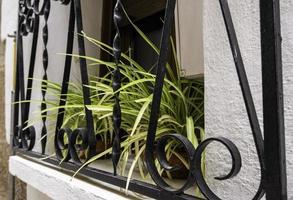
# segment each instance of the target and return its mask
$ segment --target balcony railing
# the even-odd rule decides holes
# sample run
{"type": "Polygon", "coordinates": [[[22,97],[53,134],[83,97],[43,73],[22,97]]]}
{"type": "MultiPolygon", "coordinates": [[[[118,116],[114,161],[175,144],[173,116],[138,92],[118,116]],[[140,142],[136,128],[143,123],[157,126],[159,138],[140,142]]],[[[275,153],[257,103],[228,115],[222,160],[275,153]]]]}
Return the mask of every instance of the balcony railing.
{"type": "MultiPolygon", "coordinates": [[[[86,128],[80,127],[75,130],[62,127],[70,76],[72,56],[68,55],[73,53],[74,33],[76,27],[76,33],[82,33],[83,27],[81,0],[46,0],[42,1],[36,0],[19,0],[19,8],[17,42],[17,71],[15,102],[20,102],[14,105],[14,121],[13,146],[17,153],[39,158],[44,158],[44,161],[69,170],[77,171],[84,162],[80,157],[78,151],[82,150],[86,151],[87,160],[96,155],[96,141],[92,111],[85,107],[86,128]],[[45,152],[47,141],[47,117],[42,118],[42,129],[40,133],[32,126],[24,130],[23,128],[28,126],[32,84],[33,86],[35,62],[38,40],[42,39],[44,45],[43,52],[43,63],[42,102],[41,107],[44,116],[46,116],[46,96],[47,87],[46,83],[49,55],[47,47],[48,41],[48,21],[51,10],[51,5],[57,1],[70,8],[65,65],[56,126],[55,131],[54,143],[56,158],[48,158],[45,152]],[[30,34],[33,36],[29,68],[28,79],[24,78],[24,55],[23,38],[30,34]],[[33,152],[37,133],[41,135],[41,152],[33,152]],[[44,26],[40,28],[40,18],[44,18],[44,26]],[[77,137],[81,140],[83,144],[77,144],[77,137]],[[68,143],[64,142],[64,138],[68,138],[68,143]],[[43,35],[39,36],[39,28],[43,35]],[[62,153],[67,149],[67,154],[62,153]],[[27,80],[27,88],[24,87],[27,80]]],[[[257,152],[261,170],[261,180],[257,191],[253,199],[260,199],[266,194],[267,200],[287,199],[284,133],[281,46],[280,27],[280,9],[278,0],[260,0],[261,26],[263,91],[264,125],[264,139],[260,127],[251,93],[227,0],[219,0],[223,17],[243,96],[257,152]]],[[[163,88],[163,84],[166,73],[166,65],[168,56],[169,40],[173,22],[176,0],[168,0],[166,4],[165,15],[157,66],[155,86],[153,90],[153,98],[145,151],[145,162],[149,173],[155,185],[132,179],[129,184],[129,190],[156,199],[200,199],[197,197],[185,194],[185,191],[196,184],[206,199],[220,199],[209,187],[205,180],[201,166],[202,155],[206,147],[213,142],[222,143],[229,151],[233,160],[231,170],[228,174],[217,179],[224,181],[237,175],[241,168],[241,154],[233,142],[223,137],[206,139],[195,149],[188,139],[179,134],[167,134],[158,139],[155,146],[155,140],[163,88]],[[190,164],[188,177],[180,188],[175,188],[167,183],[158,171],[155,162],[157,158],[161,167],[169,172],[175,168],[167,162],[165,148],[168,140],[173,140],[181,144],[186,152],[190,164]]],[[[121,36],[119,28],[123,17],[123,0],[117,0],[113,12],[113,19],[116,32],[113,42],[113,54],[116,68],[112,73],[112,85],[114,93],[113,122],[114,137],[112,145],[112,151],[113,173],[86,166],[80,170],[80,174],[120,187],[125,187],[128,178],[118,175],[117,168],[121,152],[121,124],[122,114],[120,105],[119,92],[121,85],[121,74],[119,64],[121,57],[121,36]]],[[[80,71],[83,93],[84,105],[91,105],[89,83],[89,77],[87,69],[84,38],[78,36],[78,43],[80,71]]]]}

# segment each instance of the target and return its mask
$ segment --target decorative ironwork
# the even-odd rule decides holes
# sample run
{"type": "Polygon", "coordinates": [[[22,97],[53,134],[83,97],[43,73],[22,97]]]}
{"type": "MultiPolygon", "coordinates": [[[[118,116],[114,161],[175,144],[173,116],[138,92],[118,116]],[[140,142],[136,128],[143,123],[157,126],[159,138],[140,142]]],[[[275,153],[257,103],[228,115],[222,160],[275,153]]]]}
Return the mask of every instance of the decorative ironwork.
{"type": "MultiPolygon", "coordinates": [[[[87,105],[91,105],[89,86],[88,88],[89,82],[87,69],[87,65],[85,57],[86,54],[85,49],[84,39],[83,36],[79,36],[78,39],[78,43],[80,59],[79,58],[80,63],[81,81],[82,81],[83,91],[83,96],[85,108],[86,120],[87,125],[86,129],[78,129],[77,133],[80,135],[82,140],[83,140],[83,144],[81,148],[81,150],[88,150],[87,157],[88,159],[95,155],[96,151],[96,140],[94,130],[94,124],[93,120],[92,111],[86,108],[87,105]],[[85,131],[87,132],[86,136],[88,137],[83,136],[83,135],[84,130],[85,131]]],[[[77,31],[78,33],[82,33],[83,29],[81,6],[80,0],[74,0],[74,8],[76,19],[76,23],[77,31]]],[[[75,141],[69,140],[74,143],[69,143],[69,145],[75,146],[75,141]]],[[[75,157],[74,152],[70,151],[71,157],[75,157]]],[[[74,150],[74,147],[70,148],[74,150]]]]}
{"type": "MultiPolygon", "coordinates": [[[[202,155],[206,147],[212,143],[217,142],[222,144],[229,150],[232,160],[232,167],[229,173],[215,179],[222,180],[227,180],[237,175],[241,168],[241,156],[239,151],[232,141],[222,137],[205,139],[196,150],[191,142],[181,134],[175,133],[167,134],[155,140],[163,86],[166,72],[165,68],[167,61],[170,35],[172,28],[176,0],[167,0],[163,29],[158,60],[153,98],[145,151],[146,166],[156,186],[131,179],[128,189],[156,199],[200,199],[193,196],[185,194],[185,191],[196,184],[207,199],[218,200],[220,199],[209,187],[204,178],[201,166],[202,155]],[[170,140],[174,140],[181,144],[186,153],[189,164],[189,174],[182,187],[175,188],[168,184],[160,174],[155,164],[155,158],[159,161],[160,166],[167,171],[175,170],[178,166],[173,166],[167,161],[165,148],[170,140]]],[[[43,118],[43,127],[41,133],[42,139],[42,154],[31,151],[35,143],[36,131],[33,126],[27,127],[29,116],[31,93],[33,82],[34,69],[39,27],[39,17],[44,16],[45,24],[43,28],[43,38],[44,48],[43,53],[44,81],[42,87],[42,99],[46,100],[48,57],[48,20],[50,12],[51,0],[44,0],[41,6],[39,0],[19,0],[19,21],[17,37],[17,75],[15,101],[24,101],[19,104],[15,104],[14,119],[14,147],[18,152],[39,158],[44,157],[46,142],[46,118],[43,118]],[[32,50],[30,59],[28,80],[26,92],[24,86],[23,37],[33,32],[32,50]],[[21,120],[19,124],[19,113],[21,120]]],[[[70,170],[76,170],[86,161],[96,154],[96,142],[92,112],[86,107],[91,104],[89,87],[85,87],[89,82],[88,77],[84,39],[81,35],[77,37],[78,45],[81,76],[83,91],[83,95],[87,126],[78,128],[74,130],[62,127],[65,109],[63,108],[66,103],[72,58],[68,55],[73,52],[74,34],[75,24],[78,33],[82,33],[83,29],[81,4],[80,0],[53,0],[65,5],[70,5],[70,11],[67,40],[67,46],[60,100],[55,133],[54,145],[57,159],[49,158],[44,160],[58,166],[62,160],[61,166],[70,170]],[[79,155],[80,150],[87,153],[85,161],[79,155]],[[77,139],[82,142],[77,143],[77,139]]],[[[278,117],[271,126],[266,126],[272,113],[270,108],[271,104],[264,104],[265,118],[265,135],[271,135],[269,127],[277,128],[276,123],[281,127],[277,132],[281,134],[276,153],[281,149],[281,153],[275,156],[281,163],[277,169],[279,173],[274,178],[274,182],[279,176],[282,183],[275,195],[269,192],[267,199],[286,199],[284,165],[281,161],[284,157],[283,140],[283,105],[278,100],[282,93],[281,82],[282,77],[281,73],[280,40],[267,36],[267,29],[279,37],[280,25],[279,19],[275,19],[276,25],[271,24],[264,16],[274,17],[273,13],[277,13],[279,17],[279,4],[273,4],[274,0],[269,0],[270,4],[266,4],[267,1],[261,0],[262,26],[262,52],[264,67],[271,65],[265,60],[272,55],[272,67],[276,67],[273,72],[268,74],[268,79],[264,78],[264,90],[267,91],[265,84],[269,84],[272,79],[276,82],[272,96],[275,109],[279,113],[278,117]],[[275,44],[275,49],[279,50],[277,54],[266,46],[275,44]],[[277,25],[277,32],[273,31],[277,25]],[[271,5],[267,9],[266,5],[271,5]]],[[[267,173],[265,164],[271,164],[265,156],[270,154],[264,152],[264,145],[267,141],[263,139],[241,54],[227,0],[219,0],[224,21],[247,112],[261,168],[261,179],[259,187],[253,199],[261,199],[266,192],[264,187],[265,183],[268,189],[275,187],[268,177],[274,172],[272,167],[268,167],[270,174],[267,173]]],[[[119,64],[121,55],[121,37],[119,27],[123,18],[122,11],[123,6],[121,0],[117,0],[114,8],[113,17],[116,33],[113,42],[113,51],[116,67],[113,73],[113,81],[112,86],[115,93],[113,111],[113,122],[114,134],[112,156],[114,174],[89,167],[82,168],[80,173],[120,187],[125,187],[127,178],[117,175],[117,167],[120,156],[120,140],[121,112],[119,94],[121,86],[121,77],[119,64]]],[[[46,104],[42,102],[43,115],[46,115],[46,104]]],[[[263,68],[263,74],[266,75],[266,68],[263,68]]],[[[267,92],[264,97],[268,97],[267,92]]]]}
{"type": "MultiPolygon", "coordinates": [[[[47,117],[47,110],[46,112],[47,106],[46,101],[47,85],[48,77],[47,73],[48,65],[49,60],[47,47],[48,41],[48,20],[50,15],[51,1],[47,0],[43,2],[43,5],[41,11],[39,11],[44,17],[45,24],[44,25],[42,32],[43,42],[44,46],[43,53],[42,58],[43,56],[43,68],[44,72],[42,84],[41,89],[42,95],[42,99],[41,108],[43,117],[42,118],[42,122],[43,124],[41,132],[41,136],[42,140],[41,139],[42,149],[42,154],[45,154],[46,145],[47,141],[47,129],[46,125],[47,117]]],[[[35,6],[38,7],[38,3],[35,6]]],[[[37,12],[38,12],[38,8],[37,7],[37,12]]]]}
{"type": "MultiPolygon", "coordinates": [[[[178,189],[172,187],[165,181],[159,173],[155,164],[154,153],[153,148],[154,150],[155,139],[161,100],[164,79],[166,72],[165,67],[167,63],[169,41],[172,25],[173,14],[175,8],[176,0],[169,0],[167,4],[167,8],[165,17],[160,49],[161,49],[159,57],[153,98],[152,105],[146,148],[146,164],[152,178],[159,187],[165,191],[179,194],[185,191],[196,183],[204,195],[209,199],[221,199],[213,193],[204,180],[201,169],[201,155],[207,145],[214,141],[218,141],[226,146],[231,154],[233,162],[231,171],[228,175],[221,177],[217,177],[218,180],[225,180],[237,175],[241,167],[241,156],[236,146],[229,140],[225,138],[211,138],[201,143],[197,149],[195,150],[191,142],[180,134],[173,134],[165,135],[159,139],[157,149],[158,159],[161,165],[161,167],[168,171],[174,170],[174,167],[169,164],[166,158],[165,148],[168,140],[176,140],[182,144],[188,156],[188,159],[190,164],[188,177],[184,185],[178,189]]],[[[229,38],[236,32],[230,31],[233,27],[228,6],[225,0],[220,1],[226,25],[229,23],[229,30],[227,27],[229,38]]],[[[233,44],[230,39],[231,46],[238,46],[237,41],[233,44]]],[[[242,59],[239,51],[239,59],[242,59]]],[[[237,60],[235,63],[237,67],[237,60]]]]}
{"type": "MultiPolygon", "coordinates": [[[[64,144],[65,137],[70,138],[71,136],[72,130],[68,128],[61,129],[63,122],[65,111],[64,107],[63,107],[66,103],[69,79],[70,79],[71,66],[72,58],[69,54],[73,51],[74,33],[75,22],[75,18],[74,3],[71,3],[70,8],[69,24],[68,29],[67,42],[66,55],[63,76],[62,86],[61,90],[61,94],[59,104],[60,108],[58,109],[58,113],[57,117],[54,141],[55,150],[57,158],[57,159],[62,160],[66,162],[70,160],[70,153],[68,149],[69,148],[69,144],[64,144]],[[66,149],[66,155],[63,155],[62,151],[66,149]]],[[[62,1],[62,3],[66,5],[70,3],[70,1],[62,1]]]]}
{"type": "MultiPolygon", "coordinates": [[[[83,32],[82,17],[80,0],[75,0],[71,2],[71,7],[69,21],[67,44],[67,55],[65,61],[65,65],[62,85],[60,103],[59,101],[60,108],[58,111],[57,123],[55,133],[55,151],[58,159],[67,161],[71,158],[75,164],[79,165],[84,162],[79,157],[79,152],[83,151],[83,152],[87,151],[88,152],[86,156],[88,160],[95,155],[96,143],[93,120],[92,112],[86,108],[86,105],[91,105],[90,94],[89,88],[85,86],[89,84],[88,77],[87,66],[85,58],[85,51],[84,40],[82,36],[78,36],[78,41],[80,60],[80,65],[81,77],[83,88],[83,92],[86,117],[87,127],[85,128],[79,128],[73,131],[68,128],[61,128],[63,121],[65,111],[63,107],[66,102],[66,96],[68,89],[68,84],[70,76],[71,66],[71,56],[68,55],[73,52],[74,30],[74,26],[76,21],[77,32],[79,33],[83,32]],[[66,136],[69,140],[68,145],[63,143],[66,136]],[[81,140],[83,144],[77,144],[77,139],[81,140]],[[64,156],[62,150],[67,150],[64,156]]],[[[70,1],[62,1],[63,4],[68,4],[70,1]]]]}
{"type": "Polygon", "coordinates": [[[31,98],[31,90],[33,83],[34,68],[38,38],[39,24],[39,17],[34,11],[34,9],[30,3],[31,2],[19,1],[19,17],[18,26],[19,30],[17,34],[17,69],[16,71],[17,75],[15,101],[19,100],[19,94],[22,101],[27,100],[21,104],[21,125],[18,125],[19,105],[15,105],[14,124],[15,129],[14,132],[14,140],[13,138],[14,145],[25,149],[30,150],[34,147],[36,134],[33,125],[23,130],[27,125],[27,121],[29,118],[30,103],[29,101],[31,98]],[[33,33],[33,37],[31,53],[29,66],[29,70],[27,84],[27,88],[25,92],[24,84],[24,77],[23,48],[23,44],[22,37],[28,35],[29,33],[33,33]]]}
{"type": "Polygon", "coordinates": [[[121,76],[119,64],[121,55],[121,38],[119,28],[122,19],[122,15],[121,0],[117,0],[116,4],[114,8],[113,17],[114,23],[116,30],[116,34],[113,41],[113,53],[115,61],[116,67],[116,68],[113,73],[113,81],[112,85],[113,89],[115,101],[113,111],[113,118],[114,138],[113,143],[112,158],[114,170],[114,175],[118,174],[117,173],[117,165],[119,161],[120,155],[120,138],[121,116],[121,111],[119,95],[119,90],[121,87],[121,76]]]}

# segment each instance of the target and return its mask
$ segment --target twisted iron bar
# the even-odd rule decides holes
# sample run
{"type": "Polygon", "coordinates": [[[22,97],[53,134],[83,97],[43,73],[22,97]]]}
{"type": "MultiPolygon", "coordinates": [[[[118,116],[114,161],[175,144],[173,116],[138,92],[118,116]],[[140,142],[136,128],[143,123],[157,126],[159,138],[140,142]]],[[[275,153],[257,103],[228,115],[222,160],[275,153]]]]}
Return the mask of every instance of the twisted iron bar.
{"type": "Polygon", "coordinates": [[[121,116],[121,111],[119,95],[119,90],[121,87],[121,76],[119,64],[121,55],[121,37],[119,27],[120,24],[122,19],[122,7],[121,0],[117,0],[116,4],[115,5],[113,15],[114,25],[116,30],[116,34],[113,41],[113,53],[115,61],[116,67],[116,68],[113,73],[112,85],[114,94],[114,99],[115,101],[113,111],[113,116],[114,136],[112,150],[112,159],[114,170],[114,175],[118,174],[117,173],[117,164],[118,164],[121,152],[120,151],[121,146],[120,142],[121,116]]]}
{"type": "Polygon", "coordinates": [[[49,38],[48,31],[48,20],[50,15],[51,1],[52,0],[45,0],[41,10],[40,12],[36,7],[38,13],[43,14],[45,23],[42,32],[43,42],[44,46],[43,53],[42,58],[43,56],[43,66],[44,74],[43,76],[41,89],[42,93],[42,101],[41,105],[42,117],[42,123],[41,138],[42,138],[41,142],[42,150],[42,154],[45,154],[46,145],[47,141],[47,129],[46,125],[47,117],[47,110],[46,112],[47,106],[46,101],[47,85],[48,77],[47,72],[49,59],[48,54],[47,43],[48,45],[48,36],[49,38]]]}

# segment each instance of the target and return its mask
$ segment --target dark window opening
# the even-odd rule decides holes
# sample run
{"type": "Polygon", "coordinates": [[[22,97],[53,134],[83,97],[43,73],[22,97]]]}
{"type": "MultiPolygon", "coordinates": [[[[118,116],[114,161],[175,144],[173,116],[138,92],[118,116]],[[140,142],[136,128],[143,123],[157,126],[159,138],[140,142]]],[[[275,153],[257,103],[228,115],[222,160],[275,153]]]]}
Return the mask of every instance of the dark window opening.
{"type": "MultiPolygon", "coordinates": [[[[131,19],[155,45],[159,48],[160,44],[161,37],[163,25],[163,21],[165,12],[166,0],[125,0],[123,4],[128,15],[131,19]]],[[[122,42],[122,52],[130,56],[138,63],[148,71],[155,74],[156,70],[156,66],[158,55],[135,30],[131,24],[127,21],[126,17],[123,18],[125,19],[120,28],[122,42]]],[[[109,16],[112,15],[113,6],[114,6],[113,2],[108,1],[103,9],[109,9],[104,11],[104,16],[103,29],[107,29],[103,35],[102,40],[112,45],[112,38],[114,38],[115,31],[114,26],[109,16]]],[[[111,60],[108,55],[102,54],[102,59],[111,60]]],[[[108,70],[104,69],[101,71],[101,75],[106,74],[104,73],[108,70]]],[[[175,36],[175,27],[174,25],[172,35],[175,36]]],[[[171,52],[169,62],[172,62],[171,52]]]]}

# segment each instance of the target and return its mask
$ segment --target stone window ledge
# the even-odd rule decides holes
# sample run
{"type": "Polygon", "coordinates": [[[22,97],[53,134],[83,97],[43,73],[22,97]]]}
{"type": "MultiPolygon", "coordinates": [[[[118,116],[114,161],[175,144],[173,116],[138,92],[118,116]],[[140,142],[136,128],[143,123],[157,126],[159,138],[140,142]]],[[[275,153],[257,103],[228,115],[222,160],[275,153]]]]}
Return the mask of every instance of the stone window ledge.
{"type": "Polygon", "coordinates": [[[137,199],[133,196],[126,196],[118,187],[112,186],[106,184],[98,183],[93,184],[76,178],[72,180],[72,176],[59,171],[48,166],[43,165],[19,156],[11,156],[9,160],[9,170],[12,175],[17,177],[39,191],[45,194],[52,199],[65,200],[95,199],[96,200],[120,200],[137,199]]]}

